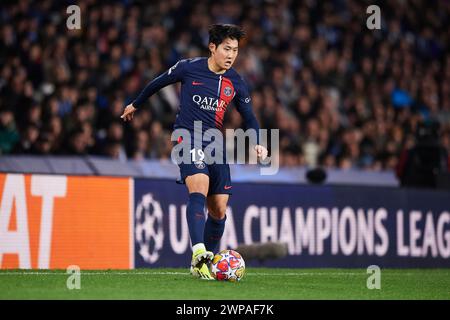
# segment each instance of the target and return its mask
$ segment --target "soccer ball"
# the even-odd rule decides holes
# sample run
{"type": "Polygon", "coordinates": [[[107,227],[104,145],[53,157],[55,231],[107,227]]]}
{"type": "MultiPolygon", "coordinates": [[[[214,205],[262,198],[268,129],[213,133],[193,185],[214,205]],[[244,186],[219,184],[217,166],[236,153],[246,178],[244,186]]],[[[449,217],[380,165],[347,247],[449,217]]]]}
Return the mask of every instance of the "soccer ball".
{"type": "Polygon", "coordinates": [[[211,265],[211,272],[213,276],[216,280],[223,281],[230,281],[234,282],[239,281],[243,278],[245,269],[245,264],[244,260],[241,255],[237,252],[233,250],[223,250],[215,255],[213,261],[211,265]]]}

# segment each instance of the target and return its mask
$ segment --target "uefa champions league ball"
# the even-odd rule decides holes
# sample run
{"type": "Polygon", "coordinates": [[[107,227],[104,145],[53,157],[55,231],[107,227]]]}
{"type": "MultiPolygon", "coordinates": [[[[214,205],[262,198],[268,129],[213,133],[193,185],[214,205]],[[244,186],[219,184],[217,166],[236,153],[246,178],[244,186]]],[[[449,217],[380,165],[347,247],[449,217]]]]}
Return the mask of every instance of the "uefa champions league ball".
{"type": "Polygon", "coordinates": [[[230,281],[234,282],[239,281],[243,278],[245,270],[245,264],[244,260],[241,255],[237,252],[233,250],[223,250],[215,255],[213,261],[211,265],[211,271],[212,275],[216,280],[223,281],[230,281]]]}

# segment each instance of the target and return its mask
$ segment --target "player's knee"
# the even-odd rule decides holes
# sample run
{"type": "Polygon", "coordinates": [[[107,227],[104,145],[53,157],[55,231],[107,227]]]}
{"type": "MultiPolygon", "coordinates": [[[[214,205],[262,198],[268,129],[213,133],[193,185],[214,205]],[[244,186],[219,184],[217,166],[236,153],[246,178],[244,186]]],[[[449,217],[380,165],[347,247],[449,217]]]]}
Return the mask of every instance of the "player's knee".
{"type": "Polygon", "coordinates": [[[196,175],[189,176],[185,179],[187,187],[189,191],[189,193],[200,193],[206,195],[208,191],[209,183],[209,179],[207,175],[203,174],[194,174],[196,175]]]}
{"type": "Polygon", "coordinates": [[[226,212],[226,206],[211,206],[209,209],[209,213],[213,218],[217,220],[221,220],[225,218],[226,212]]]}

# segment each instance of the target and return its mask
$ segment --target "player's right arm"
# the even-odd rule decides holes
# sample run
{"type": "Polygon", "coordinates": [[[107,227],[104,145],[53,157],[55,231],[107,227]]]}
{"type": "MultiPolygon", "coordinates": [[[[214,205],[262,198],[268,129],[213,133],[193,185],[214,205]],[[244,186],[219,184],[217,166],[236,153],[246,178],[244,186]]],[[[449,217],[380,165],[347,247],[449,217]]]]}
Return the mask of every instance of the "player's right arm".
{"type": "Polygon", "coordinates": [[[188,60],[180,60],[173,66],[168,70],[153,80],[149,83],[147,85],[133,102],[125,107],[124,111],[121,117],[124,121],[128,121],[132,119],[135,111],[151,96],[158,91],[166,86],[176,82],[182,81],[184,76],[186,65],[188,62],[188,60]]]}

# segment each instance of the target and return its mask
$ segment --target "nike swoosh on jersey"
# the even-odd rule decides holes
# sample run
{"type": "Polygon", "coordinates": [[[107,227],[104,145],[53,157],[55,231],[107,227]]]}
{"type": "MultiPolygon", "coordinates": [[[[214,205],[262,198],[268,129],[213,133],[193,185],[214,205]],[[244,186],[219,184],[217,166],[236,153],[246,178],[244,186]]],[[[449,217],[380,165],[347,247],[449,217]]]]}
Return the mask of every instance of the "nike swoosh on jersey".
{"type": "Polygon", "coordinates": [[[205,83],[193,81],[192,84],[192,85],[196,86],[194,85],[202,85],[205,83]]]}
{"type": "Polygon", "coordinates": [[[224,186],[224,189],[227,190],[232,188],[232,186],[224,186]]]}

